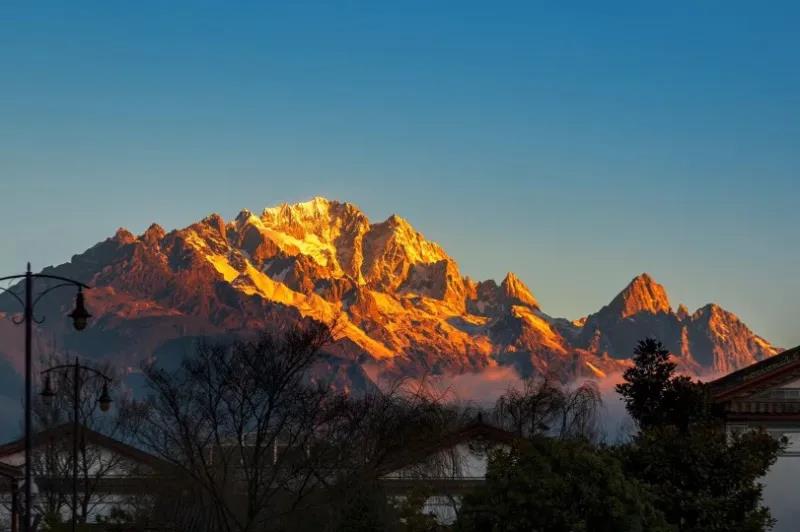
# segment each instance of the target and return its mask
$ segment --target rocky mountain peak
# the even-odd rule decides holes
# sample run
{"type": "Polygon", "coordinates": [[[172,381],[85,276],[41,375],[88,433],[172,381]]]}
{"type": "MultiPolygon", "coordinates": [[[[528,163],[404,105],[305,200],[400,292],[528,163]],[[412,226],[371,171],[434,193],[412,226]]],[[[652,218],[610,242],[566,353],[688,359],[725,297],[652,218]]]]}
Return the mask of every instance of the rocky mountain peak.
{"type": "Polygon", "coordinates": [[[224,239],[226,238],[226,225],[224,219],[220,215],[216,213],[212,213],[203,219],[199,224],[209,228],[213,231],[219,236],[224,239]]]}
{"type": "Polygon", "coordinates": [[[291,204],[287,203],[283,203],[275,207],[271,207],[265,208],[262,212],[261,218],[264,223],[268,225],[280,225],[301,224],[305,222],[316,220],[328,221],[331,212],[344,204],[337,201],[318,196],[308,201],[291,204]]]}
{"type": "Polygon", "coordinates": [[[148,245],[155,245],[163,239],[165,235],[165,230],[158,223],[152,223],[148,228],[140,237],[141,240],[148,245]]]}
{"type": "Polygon", "coordinates": [[[727,311],[715,303],[709,303],[698,309],[691,315],[691,319],[695,321],[702,321],[714,326],[723,325],[728,322],[739,322],[738,317],[734,314],[727,311]]]}
{"type": "Polygon", "coordinates": [[[409,228],[410,224],[407,220],[397,214],[393,213],[388,217],[384,223],[391,227],[396,228],[402,227],[405,228],[409,228]]]}
{"type": "Polygon", "coordinates": [[[253,215],[251,211],[245,208],[240,211],[237,215],[234,222],[238,225],[244,224],[244,223],[248,222],[253,215]]]}
{"type": "Polygon", "coordinates": [[[506,276],[501,283],[500,288],[506,298],[511,302],[537,308],[539,308],[539,304],[527,286],[512,272],[508,272],[506,276]]]}
{"type": "Polygon", "coordinates": [[[361,240],[361,247],[363,251],[363,261],[361,267],[361,273],[365,282],[390,290],[395,290],[407,279],[413,265],[430,265],[443,261],[453,261],[439,245],[426,239],[423,234],[415,230],[408,222],[396,215],[393,215],[383,222],[372,224],[361,240]]]}
{"type": "Polygon", "coordinates": [[[727,372],[753,363],[764,358],[779,353],[780,349],[773,346],[759,336],[755,334],[734,314],[713,303],[709,303],[696,311],[690,317],[691,321],[690,332],[697,347],[692,355],[702,364],[719,372],[727,372]]]}
{"type": "Polygon", "coordinates": [[[136,237],[127,229],[123,227],[119,227],[112,238],[115,241],[121,244],[129,244],[135,241],[136,237]]]}
{"type": "MultiPolygon", "coordinates": [[[[666,291],[647,274],[640,275],[598,312],[574,321],[545,315],[530,289],[513,273],[508,273],[499,285],[494,280],[478,281],[463,277],[455,260],[397,214],[373,224],[356,205],[319,198],[265,209],[260,216],[245,209],[229,224],[216,214],[165,235],[164,229],[154,223],[138,239],[125,229],[52,271],[80,279],[92,279],[99,298],[93,302],[93,327],[120,351],[113,354],[136,366],[139,355],[170,350],[197,336],[241,334],[282,321],[305,318],[337,323],[344,343],[338,347],[347,360],[384,364],[395,372],[464,372],[496,365],[511,365],[525,376],[538,372],[558,372],[564,379],[624,368],[637,341],[650,334],[659,337],[673,352],[714,372],[741,367],[780,351],[748,329],[736,316],[715,305],[708,305],[690,315],[684,305],[672,314],[666,291]]],[[[90,342],[84,346],[88,353],[97,348],[90,342]]],[[[0,312],[7,310],[0,294],[0,312]]]]}
{"type": "Polygon", "coordinates": [[[607,309],[621,318],[626,318],[642,312],[650,314],[671,313],[671,307],[667,293],[663,286],[659,284],[647,273],[642,273],[631,281],[625,289],[616,296],[609,305],[607,309]]]}

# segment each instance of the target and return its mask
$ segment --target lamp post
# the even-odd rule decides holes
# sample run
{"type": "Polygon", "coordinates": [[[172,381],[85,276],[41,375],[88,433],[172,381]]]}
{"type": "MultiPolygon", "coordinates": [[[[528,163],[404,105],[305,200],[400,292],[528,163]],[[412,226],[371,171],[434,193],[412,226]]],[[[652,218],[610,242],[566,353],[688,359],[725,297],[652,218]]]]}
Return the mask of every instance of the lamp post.
{"type": "Polygon", "coordinates": [[[85,329],[88,320],[91,316],[85,307],[84,298],[82,290],[90,287],[78,281],[64,277],[39,273],[35,274],[31,272],[30,262],[25,274],[0,277],[0,282],[9,280],[24,279],[25,294],[24,299],[10,289],[0,286],[0,291],[8,294],[16,300],[22,306],[23,314],[21,319],[14,318],[13,322],[18,325],[23,323],[25,327],[25,417],[24,421],[25,433],[25,497],[24,532],[31,532],[32,508],[32,495],[31,490],[32,478],[31,469],[32,447],[32,358],[31,354],[32,344],[32,327],[34,322],[38,324],[43,323],[44,319],[36,319],[34,315],[35,306],[45,295],[58,288],[67,287],[77,288],[74,310],[68,315],[73,321],[74,328],[79,331],[85,329]],[[42,279],[60,281],[58,285],[47,286],[40,294],[34,296],[34,282],[42,279]]]}
{"type": "Polygon", "coordinates": [[[83,383],[81,379],[81,372],[90,373],[90,377],[102,378],[104,382],[101,394],[97,401],[102,412],[107,412],[110,408],[112,401],[108,391],[108,385],[112,379],[96,369],[81,365],[77,357],[74,364],[54,366],[41,372],[45,379],[45,389],[39,394],[48,403],[54,398],[56,394],[52,387],[50,373],[57,371],[68,370],[73,371],[73,438],[72,461],[73,468],[72,489],[72,531],[75,532],[77,528],[78,467],[78,449],[79,443],[78,433],[80,429],[79,417],[80,411],[80,394],[83,383]]]}
{"type": "Polygon", "coordinates": [[[19,503],[18,499],[19,483],[19,474],[13,474],[0,470],[0,476],[6,478],[9,483],[11,491],[11,522],[10,524],[11,532],[18,532],[19,520],[19,503]]]}

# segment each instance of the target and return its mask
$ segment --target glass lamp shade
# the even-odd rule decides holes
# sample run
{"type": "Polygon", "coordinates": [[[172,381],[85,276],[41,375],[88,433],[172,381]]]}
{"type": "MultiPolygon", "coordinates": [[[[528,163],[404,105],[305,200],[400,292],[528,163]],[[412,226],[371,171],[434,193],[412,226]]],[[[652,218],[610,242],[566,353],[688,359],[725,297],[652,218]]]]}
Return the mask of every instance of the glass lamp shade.
{"type": "Polygon", "coordinates": [[[55,394],[52,388],[51,381],[49,373],[45,378],[45,385],[44,389],[40,394],[43,400],[47,405],[51,405],[55,396],[55,394]]]}
{"type": "Polygon", "coordinates": [[[112,401],[107,387],[107,383],[105,383],[102,391],[101,395],[98,400],[99,405],[102,412],[106,412],[110,409],[112,401]]]}
{"type": "Polygon", "coordinates": [[[74,310],[68,315],[73,321],[73,325],[76,330],[80,331],[86,328],[88,321],[92,316],[87,310],[85,306],[84,295],[80,289],[79,290],[76,297],[74,310]]]}

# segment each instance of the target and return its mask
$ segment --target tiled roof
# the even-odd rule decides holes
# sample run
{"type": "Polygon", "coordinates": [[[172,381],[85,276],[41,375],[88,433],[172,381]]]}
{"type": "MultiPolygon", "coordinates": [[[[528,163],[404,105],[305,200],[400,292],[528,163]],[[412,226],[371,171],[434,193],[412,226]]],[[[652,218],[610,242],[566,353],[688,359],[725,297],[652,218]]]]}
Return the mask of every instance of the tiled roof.
{"type": "Polygon", "coordinates": [[[800,346],[798,346],[731,373],[708,383],[713,398],[718,401],[723,401],[740,394],[745,394],[752,390],[758,390],[793,379],[800,370],[800,346]]]}

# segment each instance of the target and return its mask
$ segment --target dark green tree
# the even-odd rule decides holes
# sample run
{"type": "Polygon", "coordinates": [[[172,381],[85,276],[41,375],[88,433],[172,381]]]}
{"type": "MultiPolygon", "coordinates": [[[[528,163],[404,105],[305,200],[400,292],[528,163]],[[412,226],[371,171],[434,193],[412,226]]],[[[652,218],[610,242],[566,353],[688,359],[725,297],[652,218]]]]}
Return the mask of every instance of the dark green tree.
{"type": "Polygon", "coordinates": [[[471,531],[539,531],[556,532],[593,531],[597,532],[656,531],[671,530],[654,504],[654,498],[645,486],[637,481],[626,477],[620,461],[607,449],[595,447],[584,441],[551,439],[539,437],[506,451],[497,451],[491,456],[485,486],[466,497],[456,525],[456,530],[471,531]]]}
{"type": "Polygon", "coordinates": [[[762,503],[762,485],[758,481],[775,461],[782,446],[781,442],[763,431],[751,431],[729,434],[717,423],[695,423],[687,432],[670,425],[651,428],[641,433],[632,443],[621,450],[629,473],[651,487],[666,518],[681,532],[757,532],[768,530],[773,523],[769,510],[762,503]]]}
{"type": "Polygon", "coordinates": [[[629,412],[641,430],[630,443],[618,450],[629,475],[650,486],[667,521],[682,532],[719,531],[757,532],[769,529],[773,523],[768,509],[762,505],[762,486],[759,481],[775,461],[785,442],[774,438],[761,429],[732,434],[726,431],[724,420],[715,416],[706,385],[688,377],[675,375],[676,366],[669,358],[669,353],[658,340],[648,339],[639,342],[634,354],[634,366],[624,373],[625,382],[617,386],[629,412]]]}
{"type": "Polygon", "coordinates": [[[634,351],[634,366],[624,371],[624,382],[616,386],[617,392],[621,394],[626,405],[626,409],[641,429],[645,430],[652,427],[668,424],[677,426],[686,431],[690,423],[707,419],[712,415],[705,385],[688,377],[675,375],[676,364],[670,360],[669,351],[656,339],[648,338],[639,342],[634,351]]]}
{"type": "Polygon", "coordinates": [[[624,382],[617,385],[616,389],[622,396],[628,411],[641,428],[646,428],[662,423],[664,419],[664,403],[669,384],[676,367],[675,363],[669,360],[669,351],[658,341],[652,338],[648,338],[639,342],[634,351],[634,366],[627,369],[624,373],[624,382]]]}

